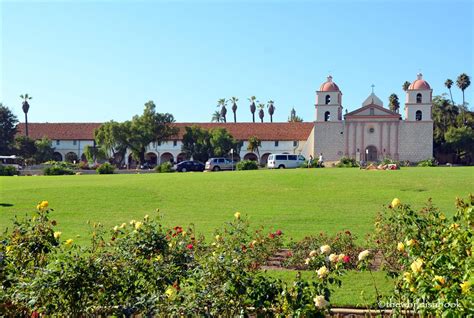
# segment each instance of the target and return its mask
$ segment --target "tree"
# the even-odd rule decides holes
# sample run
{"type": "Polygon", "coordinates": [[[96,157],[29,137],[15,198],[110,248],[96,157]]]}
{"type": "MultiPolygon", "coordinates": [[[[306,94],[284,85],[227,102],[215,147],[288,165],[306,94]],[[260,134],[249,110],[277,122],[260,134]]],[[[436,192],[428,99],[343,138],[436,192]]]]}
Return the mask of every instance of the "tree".
{"type": "Polygon", "coordinates": [[[238,107],[237,104],[238,98],[236,97],[231,97],[229,101],[230,102],[232,103],[232,109],[234,116],[234,123],[236,123],[236,112],[238,107]]]}
{"type": "Polygon", "coordinates": [[[411,83],[409,81],[405,81],[402,86],[403,90],[406,92],[408,89],[411,83]]]}
{"type": "Polygon", "coordinates": [[[273,120],[272,118],[273,116],[275,110],[274,103],[274,102],[275,101],[271,100],[267,102],[268,112],[270,116],[270,121],[272,124],[273,120]]]}
{"type": "Polygon", "coordinates": [[[221,116],[221,112],[218,110],[216,110],[213,114],[211,120],[211,122],[219,122],[217,123],[221,122],[222,118],[221,116]]]}
{"type": "Polygon", "coordinates": [[[250,105],[250,110],[252,114],[252,120],[255,124],[255,116],[256,106],[255,101],[256,103],[256,98],[255,96],[251,96],[251,97],[247,99],[249,100],[251,104],[250,105]]]}
{"type": "Polygon", "coordinates": [[[258,104],[259,112],[259,117],[261,121],[261,123],[263,123],[264,113],[265,104],[261,103],[258,104]]]}
{"type": "Polygon", "coordinates": [[[394,112],[399,112],[400,105],[398,96],[394,93],[389,96],[389,109],[394,112]]]}
{"type": "Polygon", "coordinates": [[[467,163],[473,162],[472,161],[474,153],[474,131],[471,127],[465,126],[460,127],[450,127],[445,135],[446,142],[453,147],[456,151],[458,157],[462,159],[467,163]]]}
{"type": "Polygon", "coordinates": [[[120,164],[123,162],[126,152],[127,148],[126,143],[127,136],[122,124],[112,121],[103,124],[97,129],[95,130],[94,135],[96,143],[101,146],[106,154],[111,154],[114,159],[116,164],[120,164]],[[121,160],[116,160],[117,157],[121,160]]]}
{"type": "Polygon", "coordinates": [[[121,123],[111,122],[105,124],[95,131],[95,135],[96,143],[108,150],[116,150],[123,151],[130,150],[133,158],[141,164],[145,163],[145,152],[150,143],[159,143],[170,138],[178,133],[179,129],[173,126],[174,118],[170,113],[156,113],[156,106],[153,101],[146,102],[143,115],[135,115],[132,120],[121,123]]]}
{"type": "Polygon", "coordinates": [[[52,146],[52,141],[49,139],[45,137],[41,138],[43,139],[37,140],[35,141],[36,151],[34,155],[35,162],[38,163],[42,163],[48,161],[53,160],[54,149],[52,146]]]}
{"type": "Polygon", "coordinates": [[[217,107],[221,108],[220,109],[220,113],[221,119],[222,119],[225,124],[226,122],[226,116],[227,112],[226,105],[227,104],[225,99],[220,99],[219,98],[217,107]]]}
{"type": "Polygon", "coordinates": [[[452,105],[456,105],[455,104],[453,100],[451,88],[453,84],[453,81],[451,79],[447,79],[444,84],[448,89],[450,94],[452,105]]]}
{"type": "Polygon", "coordinates": [[[15,136],[17,132],[17,126],[18,120],[16,116],[12,112],[9,108],[0,103],[0,155],[8,155],[14,152],[14,148],[15,136]]]}
{"type": "Polygon", "coordinates": [[[259,160],[260,160],[259,148],[261,147],[261,140],[256,137],[257,136],[253,136],[248,139],[248,143],[247,150],[251,152],[257,153],[259,160]]]}
{"type": "Polygon", "coordinates": [[[294,108],[293,107],[290,113],[290,116],[288,118],[288,122],[303,122],[303,119],[300,117],[296,115],[296,112],[294,108]]]}
{"type": "Polygon", "coordinates": [[[97,161],[102,161],[106,159],[107,158],[106,153],[103,148],[96,147],[88,145],[86,145],[84,149],[84,155],[85,155],[88,162],[89,163],[93,163],[97,161]]]}
{"type": "Polygon", "coordinates": [[[461,105],[465,106],[466,105],[465,100],[465,95],[464,91],[470,86],[470,78],[467,74],[463,73],[458,76],[456,83],[459,89],[461,89],[463,98],[463,104],[461,105]]]}
{"type": "Polygon", "coordinates": [[[30,106],[28,102],[28,100],[30,100],[33,98],[27,94],[23,94],[25,95],[20,95],[20,97],[23,101],[22,106],[23,111],[25,114],[25,133],[27,137],[29,136],[28,127],[28,118],[27,116],[30,106]]]}
{"type": "Polygon", "coordinates": [[[241,141],[236,141],[231,134],[229,134],[225,128],[216,128],[209,130],[204,129],[198,126],[192,126],[190,127],[185,127],[186,132],[183,136],[183,141],[182,150],[188,157],[192,157],[194,160],[198,160],[203,162],[207,161],[210,157],[219,156],[217,157],[223,156],[229,153],[232,148],[235,153],[240,153],[240,149],[242,145],[241,141]]]}
{"type": "Polygon", "coordinates": [[[25,159],[29,159],[33,158],[37,150],[35,143],[35,141],[26,136],[20,136],[15,139],[15,143],[16,153],[17,155],[22,157],[25,159]]]}

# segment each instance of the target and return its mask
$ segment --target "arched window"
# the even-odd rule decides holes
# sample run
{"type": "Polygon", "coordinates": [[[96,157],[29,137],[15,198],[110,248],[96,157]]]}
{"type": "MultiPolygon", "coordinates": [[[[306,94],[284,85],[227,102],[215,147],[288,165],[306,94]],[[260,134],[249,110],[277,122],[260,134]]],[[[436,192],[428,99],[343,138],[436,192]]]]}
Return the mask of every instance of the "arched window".
{"type": "Polygon", "coordinates": [[[326,111],[324,115],[324,121],[330,121],[330,112],[328,111],[326,111]]]}
{"type": "Polygon", "coordinates": [[[417,112],[416,110],[415,119],[417,121],[421,121],[422,119],[422,111],[418,110],[417,112]]]}
{"type": "Polygon", "coordinates": [[[416,103],[422,103],[422,94],[420,93],[419,92],[416,96],[416,103]]]}
{"type": "Polygon", "coordinates": [[[330,95],[326,95],[325,99],[325,103],[326,105],[330,103],[331,102],[331,98],[330,95]]]}

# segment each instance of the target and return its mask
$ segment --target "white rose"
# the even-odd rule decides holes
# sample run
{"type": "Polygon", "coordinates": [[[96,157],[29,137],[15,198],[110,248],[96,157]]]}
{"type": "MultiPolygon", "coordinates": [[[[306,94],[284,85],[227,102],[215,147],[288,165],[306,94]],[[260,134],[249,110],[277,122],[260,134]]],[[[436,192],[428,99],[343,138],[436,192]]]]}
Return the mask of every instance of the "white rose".
{"type": "Polygon", "coordinates": [[[337,255],[333,253],[334,254],[329,255],[329,261],[332,262],[337,262],[338,260],[338,255],[337,255]]]}
{"type": "Polygon", "coordinates": [[[319,278],[323,278],[327,276],[329,274],[329,270],[325,267],[327,266],[325,266],[321,267],[321,268],[317,270],[317,273],[319,278]]]}
{"type": "Polygon", "coordinates": [[[306,258],[305,260],[305,264],[308,265],[309,265],[309,264],[311,260],[310,258],[306,258]]]}
{"type": "Polygon", "coordinates": [[[361,252],[358,256],[358,260],[361,261],[368,257],[370,253],[368,250],[365,250],[361,252]]]}
{"type": "Polygon", "coordinates": [[[331,250],[330,246],[328,245],[324,245],[320,247],[321,253],[324,254],[329,254],[331,250]]]}
{"type": "Polygon", "coordinates": [[[326,307],[330,304],[329,303],[324,297],[325,296],[316,296],[313,300],[315,304],[316,307],[321,309],[326,307]]]}
{"type": "Polygon", "coordinates": [[[309,253],[309,257],[313,257],[317,255],[317,252],[314,250],[313,250],[309,253]]]}

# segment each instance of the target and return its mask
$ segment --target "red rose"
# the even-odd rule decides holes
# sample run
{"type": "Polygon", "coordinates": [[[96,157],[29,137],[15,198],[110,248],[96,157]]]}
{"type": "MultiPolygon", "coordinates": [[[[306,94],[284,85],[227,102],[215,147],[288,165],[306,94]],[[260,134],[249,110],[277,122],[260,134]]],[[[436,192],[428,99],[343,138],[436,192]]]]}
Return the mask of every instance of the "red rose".
{"type": "Polygon", "coordinates": [[[343,262],[345,263],[349,263],[350,261],[350,257],[347,255],[343,257],[343,262]]]}
{"type": "Polygon", "coordinates": [[[283,235],[282,234],[282,231],[281,230],[277,230],[275,234],[279,236],[283,235]]]}
{"type": "Polygon", "coordinates": [[[193,244],[188,244],[187,247],[190,251],[191,250],[193,249],[193,244]]]}
{"type": "Polygon", "coordinates": [[[268,237],[269,235],[269,238],[274,239],[275,235],[273,233],[269,233],[268,237]]]}

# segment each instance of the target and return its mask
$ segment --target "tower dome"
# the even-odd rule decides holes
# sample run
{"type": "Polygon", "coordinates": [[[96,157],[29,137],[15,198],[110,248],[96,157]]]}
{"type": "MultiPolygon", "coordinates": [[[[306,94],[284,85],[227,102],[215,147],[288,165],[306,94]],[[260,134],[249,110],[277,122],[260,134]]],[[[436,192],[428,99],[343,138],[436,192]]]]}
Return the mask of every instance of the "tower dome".
{"type": "Polygon", "coordinates": [[[416,79],[413,83],[412,82],[408,88],[408,90],[430,90],[431,88],[429,84],[423,78],[423,77],[422,73],[418,73],[417,76],[417,81],[416,79]]]}
{"type": "Polygon", "coordinates": [[[323,83],[320,87],[320,91],[327,92],[336,91],[340,91],[339,87],[332,81],[332,77],[330,74],[327,78],[327,81],[323,83]]]}

